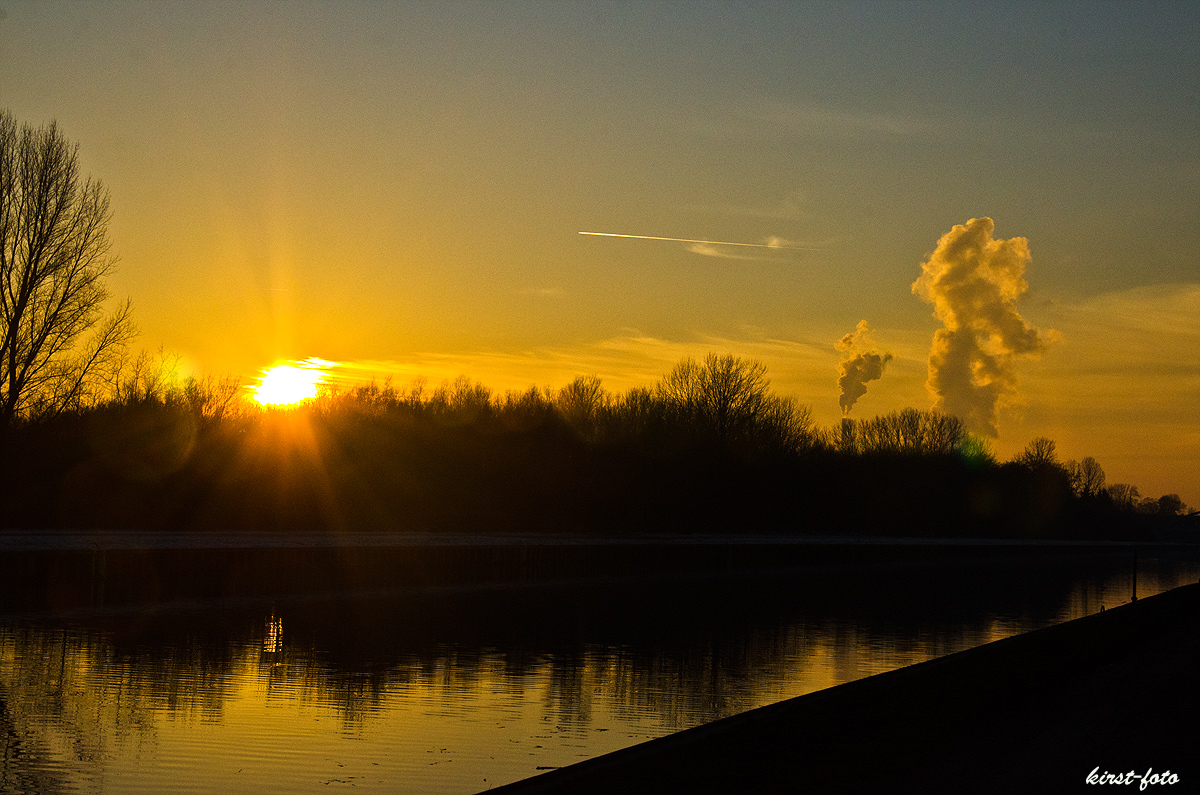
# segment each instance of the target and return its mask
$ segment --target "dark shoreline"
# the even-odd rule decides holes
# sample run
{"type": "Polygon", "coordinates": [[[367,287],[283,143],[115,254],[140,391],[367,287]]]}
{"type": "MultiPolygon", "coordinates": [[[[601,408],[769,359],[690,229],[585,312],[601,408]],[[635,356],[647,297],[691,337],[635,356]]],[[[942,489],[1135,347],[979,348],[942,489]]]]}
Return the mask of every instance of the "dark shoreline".
{"type": "Polygon", "coordinates": [[[0,536],[0,605],[20,611],[93,609],[135,604],[165,605],[207,599],[330,594],[455,586],[526,586],[538,584],[644,580],[655,581],[665,577],[820,572],[826,575],[848,565],[858,571],[890,566],[980,562],[995,568],[1007,561],[1036,560],[1045,562],[1103,558],[1132,572],[1140,556],[1197,557],[1200,547],[1193,544],[1135,544],[1117,541],[1019,541],[1003,539],[900,539],[861,537],[791,537],[726,535],[582,536],[564,534],[552,537],[484,534],[290,534],[1,531],[0,536]]]}
{"type": "Polygon", "coordinates": [[[370,531],[366,532],[197,531],[77,530],[12,529],[0,529],[0,552],[71,550],[263,549],[446,547],[529,547],[696,546],[923,547],[991,547],[1084,548],[1159,547],[1200,548],[1200,541],[1095,539],[1038,539],[971,537],[912,537],[857,535],[717,533],[641,533],[625,535],[609,534],[549,533],[527,534],[472,532],[455,533],[370,531]]]}
{"type": "Polygon", "coordinates": [[[1180,777],[1177,785],[1147,787],[1150,791],[1200,792],[1200,757],[1196,754],[1200,703],[1200,585],[1193,584],[1103,612],[747,712],[495,789],[508,795],[642,793],[925,792],[1095,792],[1085,779],[1094,768],[1115,773],[1169,770],[1180,777]]]}

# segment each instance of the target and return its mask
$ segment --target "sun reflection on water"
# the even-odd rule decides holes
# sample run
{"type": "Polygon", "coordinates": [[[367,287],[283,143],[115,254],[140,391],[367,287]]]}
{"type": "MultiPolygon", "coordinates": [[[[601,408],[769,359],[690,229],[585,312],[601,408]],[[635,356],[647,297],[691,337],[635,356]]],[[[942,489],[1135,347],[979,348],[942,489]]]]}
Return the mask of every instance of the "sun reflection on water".
{"type": "Polygon", "coordinates": [[[283,627],[282,620],[273,614],[266,620],[266,630],[263,642],[263,652],[266,654],[276,654],[283,651],[283,627]]]}

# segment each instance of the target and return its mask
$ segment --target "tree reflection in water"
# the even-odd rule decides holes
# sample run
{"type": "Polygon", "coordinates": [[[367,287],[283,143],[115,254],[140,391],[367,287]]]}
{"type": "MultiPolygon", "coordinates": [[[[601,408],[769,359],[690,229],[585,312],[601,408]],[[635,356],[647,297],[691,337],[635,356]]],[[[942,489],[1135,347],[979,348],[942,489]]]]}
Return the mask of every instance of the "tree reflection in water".
{"type": "MultiPolygon", "coordinates": [[[[347,779],[336,766],[360,764],[354,783],[436,791],[468,792],[535,773],[537,765],[556,766],[805,692],[939,655],[1116,603],[1129,575],[1123,559],[1094,558],[853,566],[738,577],[512,586],[414,591],[385,597],[299,597],[171,610],[153,607],[100,611],[65,621],[46,615],[0,621],[0,733],[4,751],[0,790],[29,792],[96,791],[178,786],[177,774],[152,778],[155,766],[203,758],[191,775],[212,785],[252,773],[278,790],[286,758],[289,789],[347,779]]],[[[1147,561],[1138,581],[1145,594],[1197,577],[1197,565],[1147,561]]]]}

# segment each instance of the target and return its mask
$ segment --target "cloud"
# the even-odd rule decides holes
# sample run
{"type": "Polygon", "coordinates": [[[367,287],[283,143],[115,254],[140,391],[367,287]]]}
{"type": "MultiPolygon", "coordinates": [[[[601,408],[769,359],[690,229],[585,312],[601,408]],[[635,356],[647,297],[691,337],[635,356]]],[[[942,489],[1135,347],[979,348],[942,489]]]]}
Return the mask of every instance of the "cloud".
{"type": "Polygon", "coordinates": [[[978,218],[956,226],[939,240],[936,250],[922,266],[922,275],[912,284],[912,292],[933,305],[935,316],[944,326],[935,333],[929,357],[927,388],[935,397],[935,409],[959,416],[970,430],[997,437],[997,408],[1017,395],[1014,364],[1018,358],[1039,352],[1045,345],[1045,338],[1016,311],[1016,301],[1029,288],[1022,275],[1031,260],[1027,239],[993,240],[994,222],[989,218],[978,218]]]}
{"type": "Polygon", "coordinates": [[[1063,342],[1022,368],[1021,387],[1026,406],[1021,412],[1006,412],[1000,429],[1009,442],[996,444],[1002,458],[1017,454],[1029,439],[1044,435],[1056,440],[1061,458],[1097,457],[1112,482],[1133,482],[1146,494],[1179,493],[1187,503],[1200,506],[1200,484],[1195,462],[1200,460],[1200,313],[1200,283],[1147,285],[1082,297],[1040,302],[1023,310],[1040,325],[1052,325],[1062,332],[1063,342]]]}
{"type": "Polygon", "coordinates": [[[760,260],[764,258],[749,255],[728,249],[719,245],[714,245],[706,243],[691,243],[686,246],[688,251],[700,255],[725,259],[740,260],[760,260]]]}
{"type": "Polygon", "coordinates": [[[726,252],[724,247],[787,250],[803,250],[808,251],[819,250],[821,248],[776,236],[767,236],[762,243],[723,241],[717,240],[629,234],[587,231],[581,231],[577,234],[586,236],[642,240],[676,242],[691,244],[687,248],[695,253],[713,256],[744,259],[749,257],[736,255],[726,252]]]}
{"type": "Polygon", "coordinates": [[[635,386],[651,386],[685,356],[701,358],[708,352],[730,353],[763,361],[774,386],[782,394],[792,394],[809,403],[827,392],[829,358],[827,345],[757,336],[745,340],[701,335],[689,340],[669,340],[632,331],[618,336],[572,346],[543,347],[519,351],[466,351],[443,353],[412,353],[404,361],[364,360],[341,363],[330,380],[345,385],[390,377],[399,385],[423,376],[432,384],[465,374],[497,391],[522,390],[534,384],[560,386],[585,373],[601,376],[606,389],[621,392],[635,386]]]}
{"type": "Polygon", "coordinates": [[[730,248],[731,246],[763,248],[778,251],[811,250],[818,250],[820,247],[801,241],[771,235],[764,238],[762,244],[749,244],[741,243],[735,244],[718,241],[693,241],[687,247],[688,251],[705,256],[737,260],[752,260],[763,261],[769,258],[746,254],[744,251],[730,248]]]}
{"type": "Polygon", "coordinates": [[[886,364],[894,357],[889,353],[882,355],[875,350],[873,341],[869,338],[869,329],[866,319],[857,324],[855,331],[845,335],[836,345],[837,349],[846,353],[846,358],[841,362],[838,383],[840,392],[839,401],[843,415],[847,415],[857,400],[867,392],[866,381],[881,379],[886,364]]]}
{"type": "Polygon", "coordinates": [[[1171,421],[1183,417],[1195,424],[1200,404],[1200,284],[1151,285],[1069,301],[1052,301],[1038,308],[1038,318],[1063,331],[1064,343],[1029,370],[1023,381],[1023,390],[1047,412],[1081,422],[1093,414],[1097,405],[1106,407],[1099,420],[1111,424],[1114,416],[1122,417],[1122,425],[1128,425],[1135,416],[1138,421],[1171,421]]]}

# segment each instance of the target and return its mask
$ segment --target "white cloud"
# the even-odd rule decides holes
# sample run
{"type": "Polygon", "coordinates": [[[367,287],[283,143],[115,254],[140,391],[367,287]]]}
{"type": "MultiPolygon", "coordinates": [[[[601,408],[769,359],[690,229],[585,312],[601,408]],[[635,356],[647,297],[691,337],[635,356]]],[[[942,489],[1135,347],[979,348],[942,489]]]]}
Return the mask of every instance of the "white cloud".
{"type": "Polygon", "coordinates": [[[729,247],[704,243],[691,243],[686,246],[688,251],[704,256],[726,259],[739,260],[762,260],[766,258],[744,254],[741,250],[733,250],[729,247]]]}

